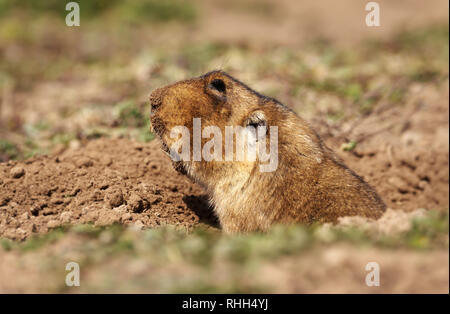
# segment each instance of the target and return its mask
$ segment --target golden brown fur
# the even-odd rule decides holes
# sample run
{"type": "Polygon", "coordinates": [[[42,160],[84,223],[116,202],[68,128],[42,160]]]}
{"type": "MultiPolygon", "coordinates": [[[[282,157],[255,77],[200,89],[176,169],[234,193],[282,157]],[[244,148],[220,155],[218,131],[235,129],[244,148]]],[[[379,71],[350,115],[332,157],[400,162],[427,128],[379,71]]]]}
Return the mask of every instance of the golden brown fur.
{"type": "MultiPolygon", "coordinates": [[[[174,162],[175,168],[203,186],[206,190],[224,231],[229,233],[266,230],[272,225],[278,223],[291,223],[336,222],[338,217],[358,215],[374,218],[379,218],[385,209],[385,205],[373,189],[351,170],[342,163],[306,122],[289,109],[274,99],[261,95],[222,71],[213,71],[199,77],[183,81],[155,90],[150,97],[152,108],[151,119],[153,131],[160,137],[166,152],[174,141],[169,135],[172,127],[182,125],[188,127],[192,135],[193,118],[201,118],[202,128],[209,125],[218,126],[225,135],[224,126],[245,126],[248,120],[261,112],[268,126],[278,126],[278,166],[275,172],[260,172],[258,161],[229,162],[225,161],[184,161],[174,162]],[[211,86],[213,81],[222,84],[218,89],[211,86]]],[[[201,139],[203,143],[209,139],[201,139]]]]}

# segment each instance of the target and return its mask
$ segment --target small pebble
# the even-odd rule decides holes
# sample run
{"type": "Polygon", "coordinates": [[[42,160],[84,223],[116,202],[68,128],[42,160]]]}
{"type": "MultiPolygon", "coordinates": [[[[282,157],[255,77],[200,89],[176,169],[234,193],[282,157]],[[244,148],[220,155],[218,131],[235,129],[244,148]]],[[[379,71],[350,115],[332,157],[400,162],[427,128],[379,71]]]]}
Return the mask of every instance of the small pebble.
{"type": "Polygon", "coordinates": [[[92,160],[86,157],[82,157],[75,161],[76,166],[80,168],[83,167],[90,167],[94,164],[92,160]]]}
{"type": "Polygon", "coordinates": [[[22,214],[21,217],[24,221],[25,220],[29,219],[29,214],[26,212],[22,214]]]}
{"type": "Polygon", "coordinates": [[[128,206],[130,211],[135,212],[141,212],[144,208],[144,203],[141,197],[138,195],[134,193],[133,193],[128,200],[128,206]]]}
{"type": "Polygon", "coordinates": [[[72,215],[73,214],[69,211],[65,212],[63,212],[60,217],[63,224],[64,223],[69,223],[72,215]]]}
{"type": "Polygon", "coordinates": [[[47,227],[50,228],[55,228],[59,226],[60,225],[58,221],[56,220],[50,220],[49,222],[48,220],[47,227]]]}
{"type": "Polygon", "coordinates": [[[106,196],[108,203],[112,209],[119,206],[123,204],[124,200],[121,191],[115,191],[111,193],[108,193],[106,196]]]}
{"type": "Polygon", "coordinates": [[[126,213],[122,215],[121,220],[123,222],[124,222],[131,219],[132,217],[133,216],[129,213],[126,213]]]}
{"type": "Polygon", "coordinates": [[[24,168],[19,166],[14,166],[10,171],[12,177],[14,178],[18,178],[22,177],[25,173],[25,172],[24,168]]]}

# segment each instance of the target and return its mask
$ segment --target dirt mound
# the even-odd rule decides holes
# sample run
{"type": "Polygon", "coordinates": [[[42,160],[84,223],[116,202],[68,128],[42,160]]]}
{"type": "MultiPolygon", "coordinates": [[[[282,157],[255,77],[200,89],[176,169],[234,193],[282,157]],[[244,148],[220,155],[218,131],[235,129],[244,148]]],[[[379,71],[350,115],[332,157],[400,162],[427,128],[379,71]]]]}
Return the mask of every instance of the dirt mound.
{"type": "Polygon", "coordinates": [[[213,225],[215,220],[210,210],[200,188],[173,170],[169,159],[160,149],[156,140],[148,144],[143,144],[122,139],[100,139],[89,142],[86,147],[76,150],[68,150],[56,156],[32,158],[23,162],[11,162],[0,164],[0,236],[15,239],[24,239],[32,233],[44,233],[53,228],[66,224],[93,223],[97,225],[108,225],[116,223],[135,226],[139,228],[171,224],[191,227],[204,220],[213,225]]]}
{"type": "MultiPolygon", "coordinates": [[[[162,151],[157,140],[144,144],[124,139],[102,139],[88,141],[87,146],[77,149],[69,149],[59,154],[28,159],[22,162],[12,161],[0,164],[0,237],[22,240],[34,233],[45,233],[48,229],[67,224],[92,223],[96,225],[108,225],[116,223],[144,228],[168,224],[179,225],[189,228],[203,222],[217,227],[217,221],[208,205],[203,190],[173,170],[170,160],[162,151]]],[[[440,88],[428,87],[410,91],[410,102],[404,106],[381,106],[374,114],[336,127],[324,126],[318,120],[311,123],[317,128],[327,144],[336,150],[345,163],[362,176],[374,187],[390,208],[411,211],[419,208],[434,209],[447,209],[449,205],[448,80],[440,88]],[[351,140],[357,145],[349,151],[343,151],[340,145],[351,140]]]]}
{"type": "Polygon", "coordinates": [[[419,88],[413,86],[409,92],[409,100],[401,106],[393,106],[388,103],[379,107],[369,116],[339,126],[335,129],[322,129],[322,133],[328,145],[337,151],[349,167],[353,169],[374,187],[390,208],[412,211],[418,208],[435,209],[447,209],[449,205],[449,130],[448,79],[439,89],[429,85],[419,88]],[[354,141],[356,147],[348,151],[342,151],[342,143],[354,141]]]}
{"type": "Polygon", "coordinates": [[[400,150],[397,154],[393,153],[394,149],[389,145],[386,149],[376,153],[382,155],[375,159],[375,155],[362,157],[361,161],[353,162],[360,164],[353,167],[356,171],[365,174],[366,179],[374,185],[389,207],[397,209],[412,210],[419,208],[436,209],[448,208],[449,198],[449,188],[448,153],[437,152],[436,150],[411,152],[406,150],[400,150]]]}

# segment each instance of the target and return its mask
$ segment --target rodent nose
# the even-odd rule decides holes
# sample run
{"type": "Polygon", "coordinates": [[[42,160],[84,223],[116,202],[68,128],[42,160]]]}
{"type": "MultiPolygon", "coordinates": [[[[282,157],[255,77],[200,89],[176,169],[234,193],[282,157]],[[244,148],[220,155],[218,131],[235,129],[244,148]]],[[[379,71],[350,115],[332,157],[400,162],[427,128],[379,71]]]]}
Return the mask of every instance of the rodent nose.
{"type": "Polygon", "coordinates": [[[152,92],[149,98],[151,106],[151,110],[152,112],[157,110],[162,104],[163,96],[163,89],[159,88],[152,92]]]}

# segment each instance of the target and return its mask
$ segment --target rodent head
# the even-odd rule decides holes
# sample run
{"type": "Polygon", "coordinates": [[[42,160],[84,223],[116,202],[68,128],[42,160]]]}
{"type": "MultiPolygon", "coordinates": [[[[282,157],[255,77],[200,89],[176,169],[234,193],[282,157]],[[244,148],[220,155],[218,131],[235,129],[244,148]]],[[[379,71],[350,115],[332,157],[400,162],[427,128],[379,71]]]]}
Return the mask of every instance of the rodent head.
{"type": "MultiPolygon", "coordinates": [[[[158,135],[162,141],[164,150],[169,153],[169,148],[179,140],[171,135],[171,131],[180,126],[188,130],[190,137],[194,136],[194,119],[200,119],[202,130],[209,126],[218,128],[223,135],[221,139],[224,148],[225,142],[226,127],[254,127],[265,126],[267,130],[267,140],[272,126],[280,127],[283,139],[277,140],[282,145],[289,144],[294,146],[287,149],[293,150],[295,146],[299,152],[314,158],[322,152],[315,134],[297,115],[280,103],[273,99],[262,95],[254,91],[239,81],[222,71],[213,71],[199,77],[178,82],[156,90],[150,95],[152,131],[158,135]]],[[[208,163],[200,162],[194,163],[178,162],[174,163],[175,168],[183,173],[188,172],[194,177],[193,168],[209,169],[210,174],[213,170],[216,174],[221,171],[223,176],[225,172],[250,172],[254,170],[255,162],[250,162],[235,163],[231,166],[220,163],[208,163]]],[[[260,141],[258,145],[264,145],[267,149],[270,141],[260,141]]],[[[201,148],[210,139],[201,137],[201,148]]],[[[221,150],[222,156],[225,161],[225,150],[221,150]]],[[[193,148],[190,152],[191,161],[195,159],[192,154],[193,148]]],[[[188,146],[194,145],[192,140],[188,146]]]]}
{"type": "Polygon", "coordinates": [[[227,125],[240,125],[245,126],[245,122],[250,118],[253,111],[258,109],[259,97],[251,90],[243,84],[222,71],[213,71],[199,77],[178,82],[174,84],[161,88],[156,89],[150,96],[151,112],[151,119],[153,131],[162,138],[167,145],[171,142],[167,136],[171,129],[176,126],[186,126],[192,133],[193,118],[201,118],[202,122],[202,126],[212,125],[221,127],[227,125]]]}

